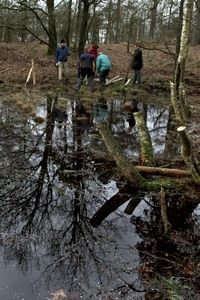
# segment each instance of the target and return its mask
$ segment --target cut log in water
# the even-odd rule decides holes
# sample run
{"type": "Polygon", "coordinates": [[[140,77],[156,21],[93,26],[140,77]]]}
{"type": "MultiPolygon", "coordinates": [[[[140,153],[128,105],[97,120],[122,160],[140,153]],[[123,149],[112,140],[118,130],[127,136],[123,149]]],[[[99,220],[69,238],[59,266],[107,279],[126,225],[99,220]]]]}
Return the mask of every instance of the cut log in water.
{"type": "Polygon", "coordinates": [[[125,86],[126,86],[130,83],[131,79],[130,78],[126,81],[125,86]]]}

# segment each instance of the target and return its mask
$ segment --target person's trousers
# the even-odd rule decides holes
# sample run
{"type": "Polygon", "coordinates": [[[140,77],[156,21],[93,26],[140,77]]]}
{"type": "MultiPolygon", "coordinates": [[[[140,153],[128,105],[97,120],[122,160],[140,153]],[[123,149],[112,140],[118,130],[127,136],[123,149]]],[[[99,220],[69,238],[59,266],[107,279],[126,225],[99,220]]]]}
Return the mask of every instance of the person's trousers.
{"type": "Polygon", "coordinates": [[[69,75],[69,72],[68,61],[64,62],[58,62],[58,79],[60,80],[64,79],[62,78],[68,79],[69,75]]]}
{"type": "Polygon", "coordinates": [[[94,89],[94,75],[95,75],[92,69],[93,68],[83,68],[82,70],[81,68],[80,74],[78,80],[77,89],[76,87],[77,91],[81,89],[80,88],[83,82],[85,77],[87,76],[88,80],[88,85],[90,89],[91,93],[94,89]]]}
{"type": "Polygon", "coordinates": [[[135,72],[133,82],[133,86],[135,83],[140,84],[141,82],[141,74],[140,70],[135,69],[135,72]]]}
{"type": "Polygon", "coordinates": [[[106,83],[106,79],[108,75],[110,70],[105,70],[101,72],[100,71],[99,76],[100,88],[102,91],[105,87],[106,83]]]}

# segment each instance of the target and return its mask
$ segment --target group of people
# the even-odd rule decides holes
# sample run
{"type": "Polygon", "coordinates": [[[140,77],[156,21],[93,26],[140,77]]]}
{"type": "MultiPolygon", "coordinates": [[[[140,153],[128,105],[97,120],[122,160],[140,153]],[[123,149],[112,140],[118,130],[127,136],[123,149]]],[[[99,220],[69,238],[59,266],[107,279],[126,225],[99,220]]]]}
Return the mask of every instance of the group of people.
{"type": "MultiPolygon", "coordinates": [[[[77,68],[78,72],[78,76],[77,83],[75,86],[76,91],[79,91],[83,83],[85,78],[87,78],[89,87],[91,92],[94,90],[94,85],[95,77],[98,76],[99,81],[100,85],[100,89],[101,93],[104,89],[106,84],[106,79],[111,69],[112,64],[110,59],[107,55],[103,53],[98,51],[99,47],[98,44],[92,44],[91,48],[86,48],[84,52],[80,55],[77,68]]],[[[65,42],[66,41],[62,39],[56,50],[55,56],[56,58],[56,65],[58,68],[58,80],[61,82],[64,74],[66,80],[68,80],[69,75],[68,58],[70,55],[70,51],[65,42]]],[[[141,71],[143,64],[142,51],[139,44],[134,44],[135,49],[134,49],[129,67],[134,70],[133,85],[138,84],[140,85],[141,81],[141,71]]]]}
{"type": "MultiPolygon", "coordinates": [[[[78,78],[77,83],[74,88],[79,91],[83,83],[85,78],[87,77],[88,83],[89,89],[90,87],[91,93],[94,89],[94,81],[96,76],[98,76],[100,85],[100,90],[103,91],[106,83],[106,79],[111,69],[111,61],[109,57],[105,54],[101,52],[98,52],[99,47],[98,44],[94,44],[89,48],[85,49],[85,52],[80,55],[77,68],[78,72],[78,78]]],[[[63,73],[67,79],[69,75],[68,62],[68,57],[70,54],[69,48],[66,45],[65,41],[62,39],[59,45],[56,50],[56,64],[58,68],[58,78],[61,82],[63,73]]]]}

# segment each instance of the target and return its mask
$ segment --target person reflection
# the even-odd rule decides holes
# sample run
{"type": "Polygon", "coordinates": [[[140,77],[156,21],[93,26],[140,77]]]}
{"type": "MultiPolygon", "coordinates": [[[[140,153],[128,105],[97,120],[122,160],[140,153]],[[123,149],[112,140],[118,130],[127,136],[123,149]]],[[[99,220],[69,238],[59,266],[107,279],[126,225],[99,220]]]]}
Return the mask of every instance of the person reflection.
{"type": "Polygon", "coordinates": [[[106,120],[107,120],[108,116],[108,107],[106,99],[103,97],[101,97],[95,105],[94,108],[94,123],[102,122],[106,120]]]}
{"type": "Polygon", "coordinates": [[[91,113],[88,112],[88,109],[86,109],[86,106],[79,100],[76,105],[75,109],[76,121],[77,130],[82,133],[83,133],[90,129],[91,121],[91,113]]]}
{"type": "Polygon", "coordinates": [[[135,118],[133,113],[136,112],[140,111],[139,110],[138,106],[139,102],[137,99],[133,99],[129,101],[126,101],[124,104],[124,109],[127,113],[126,120],[128,122],[128,126],[129,126],[127,130],[128,133],[131,133],[133,128],[135,125],[135,118]]]}
{"type": "Polygon", "coordinates": [[[64,122],[65,124],[68,118],[68,116],[66,112],[58,108],[59,107],[54,107],[52,111],[52,116],[53,114],[54,119],[58,124],[58,128],[62,128],[62,125],[64,122]]]}

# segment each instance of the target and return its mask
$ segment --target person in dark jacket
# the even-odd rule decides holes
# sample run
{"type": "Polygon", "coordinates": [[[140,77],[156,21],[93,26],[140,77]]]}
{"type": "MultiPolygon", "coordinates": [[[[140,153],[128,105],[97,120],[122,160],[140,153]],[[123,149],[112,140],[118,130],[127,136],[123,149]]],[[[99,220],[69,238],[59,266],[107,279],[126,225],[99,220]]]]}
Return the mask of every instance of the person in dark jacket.
{"type": "Polygon", "coordinates": [[[132,54],[131,68],[134,70],[133,85],[137,84],[140,85],[141,83],[141,70],[143,66],[142,50],[141,49],[139,44],[134,44],[134,48],[135,48],[133,53],[132,54]]]}
{"type": "Polygon", "coordinates": [[[90,53],[89,54],[88,49],[86,49],[84,53],[80,55],[78,63],[78,82],[76,86],[75,87],[76,90],[79,91],[84,80],[87,75],[88,81],[88,85],[90,89],[91,93],[94,89],[94,84],[95,68],[96,68],[94,56],[90,53]]]}
{"type": "Polygon", "coordinates": [[[69,48],[66,45],[65,40],[61,40],[61,41],[56,50],[55,56],[56,58],[56,65],[58,68],[58,80],[60,81],[64,80],[63,79],[64,76],[67,81],[69,76],[68,58],[70,54],[69,48]]]}

